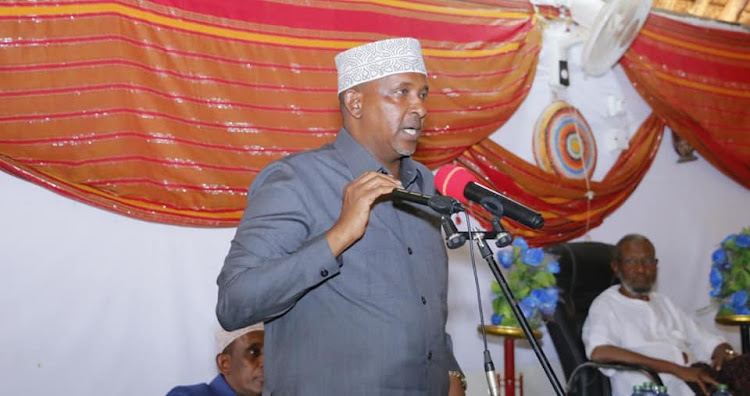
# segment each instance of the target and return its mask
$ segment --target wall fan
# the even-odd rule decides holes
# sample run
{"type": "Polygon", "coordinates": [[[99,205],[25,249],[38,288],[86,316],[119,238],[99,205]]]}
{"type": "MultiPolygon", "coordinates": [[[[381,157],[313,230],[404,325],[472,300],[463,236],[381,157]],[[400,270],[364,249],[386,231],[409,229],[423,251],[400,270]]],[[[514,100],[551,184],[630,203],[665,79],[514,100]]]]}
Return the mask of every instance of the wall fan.
{"type": "Polygon", "coordinates": [[[572,20],[581,27],[583,31],[570,37],[560,36],[560,28],[552,28],[558,32],[553,33],[555,46],[560,48],[557,52],[559,56],[558,81],[560,85],[568,86],[567,59],[565,53],[570,45],[583,41],[584,45],[581,57],[582,67],[585,73],[596,76],[602,74],[608,70],[615,64],[628,48],[645,22],[652,4],[652,0],[611,0],[607,3],[601,0],[531,0],[532,4],[568,9],[572,20]]]}

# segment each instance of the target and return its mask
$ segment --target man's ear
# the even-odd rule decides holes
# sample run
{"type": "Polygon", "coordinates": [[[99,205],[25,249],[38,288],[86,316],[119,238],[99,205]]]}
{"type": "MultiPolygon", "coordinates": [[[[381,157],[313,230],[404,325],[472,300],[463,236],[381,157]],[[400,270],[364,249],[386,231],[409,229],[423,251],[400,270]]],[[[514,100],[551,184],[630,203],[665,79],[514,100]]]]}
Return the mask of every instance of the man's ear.
{"type": "Polygon", "coordinates": [[[225,353],[221,353],[216,356],[216,362],[218,370],[223,374],[226,375],[229,373],[231,366],[231,358],[229,354],[225,353]]]}
{"type": "Polygon", "coordinates": [[[616,259],[612,259],[611,263],[610,261],[610,266],[614,274],[618,279],[619,277],[619,267],[618,263],[616,259]]]}
{"type": "Polygon", "coordinates": [[[358,119],[362,117],[362,94],[359,90],[353,89],[347,89],[343,94],[343,100],[346,110],[350,113],[352,117],[358,119]]]}

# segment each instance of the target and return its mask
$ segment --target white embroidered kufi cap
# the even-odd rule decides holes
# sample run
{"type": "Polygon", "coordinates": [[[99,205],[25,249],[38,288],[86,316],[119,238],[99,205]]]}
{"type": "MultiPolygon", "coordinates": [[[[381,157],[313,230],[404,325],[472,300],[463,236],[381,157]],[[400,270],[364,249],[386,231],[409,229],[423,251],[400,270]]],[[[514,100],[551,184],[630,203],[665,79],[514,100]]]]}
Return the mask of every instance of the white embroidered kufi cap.
{"type": "Polygon", "coordinates": [[[215,332],[216,343],[217,347],[217,353],[222,353],[225,348],[231,343],[238,338],[244,335],[253,331],[264,331],[263,323],[261,322],[233,331],[229,332],[225,330],[220,326],[218,326],[215,332]]]}
{"type": "Polygon", "coordinates": [[[349,49],[336,55],[335,62],[338,74],[338,94],[356,85],[393,74],[413,72],[427,75],[426,67],[422,56],[420,42],[413,38],[393,38],[374,42],[349,49]]]}

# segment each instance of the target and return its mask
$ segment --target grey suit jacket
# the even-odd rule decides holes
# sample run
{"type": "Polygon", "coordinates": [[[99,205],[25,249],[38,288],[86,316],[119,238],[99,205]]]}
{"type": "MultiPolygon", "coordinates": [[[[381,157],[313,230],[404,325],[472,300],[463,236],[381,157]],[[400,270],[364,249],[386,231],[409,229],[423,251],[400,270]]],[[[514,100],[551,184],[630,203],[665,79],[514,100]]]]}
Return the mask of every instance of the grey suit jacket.
{"type": "MultiPolygon", "coordinates": [[[[266,379],[264,395],[446,395],[449,384],[448,370],[459,370],[452,352],[451,340],[445,329],[447,314],[447,256],[440,232],[438,215],[427,207],[400,202],[386,201],[375,204],[364,237],[337,258],[333,256],[324,234],[340,215],[343,187],[366,171],[384,170],[377,160],[342,128],[335,142],[315,150],[287,157],[270,165],[260,173],[249,190],[247,207],[218,280],[219,291],[217,313],[220,323],[230,331],[261,320],[266,322],[264,365],[266,379]]],[[[432,172],[420,164],[406,157],[402,162],[401,178],[405,188],[427,194],[435,194],[432,172]]]]}

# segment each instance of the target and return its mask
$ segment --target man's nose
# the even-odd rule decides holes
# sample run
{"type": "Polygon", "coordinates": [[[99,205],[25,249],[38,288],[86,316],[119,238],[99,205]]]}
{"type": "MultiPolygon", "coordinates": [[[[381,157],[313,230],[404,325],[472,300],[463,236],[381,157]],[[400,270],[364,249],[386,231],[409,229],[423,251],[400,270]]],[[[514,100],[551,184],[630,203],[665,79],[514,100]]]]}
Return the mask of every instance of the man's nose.
{"type": "Polygon", "coordinates": [[[637,262],[635,266],[637,271],[643,273],[643,272],[647,272],[649,270],[649,266],[642,260],[638,262],[637,262]]]}
{"type": "Polygon", "coordinates": [[[424,99],[418,97],[413,100],[412,99],[411,110],[412,112],[417,114],[419,117],[421,119],[425,117],[427,113],[427,109],[426,108],[424,99]]]}

